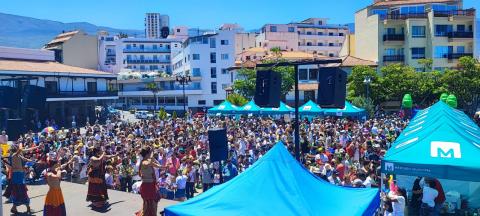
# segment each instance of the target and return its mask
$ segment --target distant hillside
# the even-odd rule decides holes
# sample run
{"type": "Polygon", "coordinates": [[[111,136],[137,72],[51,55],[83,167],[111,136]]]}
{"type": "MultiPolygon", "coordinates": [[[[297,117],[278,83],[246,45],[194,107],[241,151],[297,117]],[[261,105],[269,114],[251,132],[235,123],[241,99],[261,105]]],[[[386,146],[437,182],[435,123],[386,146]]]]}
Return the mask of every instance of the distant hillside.
{"type": "Polygon", "coordinates": [[[89,34],[94,35],[100,30],[108,31],[111,34],[116,34],[120,32],[128,34],[130,36],[144,37],[144,31],[140,30],[128,30],[111,28],[109,27],[97,26],[90,23],[84,22],[64,23],[56,21],[38,19],[27,17],[8,14],[0,13],[0,46],[6,46],[28,48],[40,48],[58,34],[63,31],[67,31],[79,29],[89,34]]]}

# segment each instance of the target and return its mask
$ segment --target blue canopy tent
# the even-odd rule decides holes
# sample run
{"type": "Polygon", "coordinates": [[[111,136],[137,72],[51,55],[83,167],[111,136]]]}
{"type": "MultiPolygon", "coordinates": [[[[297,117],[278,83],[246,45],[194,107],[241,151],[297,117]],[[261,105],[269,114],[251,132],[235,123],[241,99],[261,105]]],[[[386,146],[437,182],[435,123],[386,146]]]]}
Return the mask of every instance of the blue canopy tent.
{"type": "Polygon", "coordinates": [[[299,114],[303,116],[321,116],[324,114],[323,110],[320,106],[313,102],[314,101],[309,100],[308,102],[303,105],[299,107],[299,114]]]}
{"type": "Polygon", "coordinates": [[[469,181],[480,182],[480,161],[478,158],[480,155],[480,128],[462,112],[450,107],[443,102],[439,102],[433,106],[421,111],[416,115],[387,152],[382,163],[382,173],[416,176],[424,176],[445,179],[469,181]]]}
{"type": "Polygon", "coordinates": [[[255,104],[254,100],[252,100],[246,104],[238,109],[238,113],[241,114],[259,114],[261,109],[258,105],[255,104]]]}
{"type": "Polygon", "coordinates": [[[224,102],[223,102],[219,105],[209,109],[207,112],[209,114],[222,114],[231,115],[238,114],[238,112],[239,108],[236,106],[225,100],[224,102]]]}
{"type": "Polygon", "coordinates": [[[330,109],[323,109],[326,116],[336,116],[355,117],[362,117],[366,116],[366,112],[365,109],[356,107],[349,102],[347,101],[345,101],[345,107],[342,109],[334,109],[336,108],[330,109]]]}
{"type": "Polygon", "coordinates": [[[277,115],[290,114],[294,112],[294,108],[291,107],[282,102],[280,102],[280,106],[277,108],[261,108],[261,109],[260,113],[264,115],[277,115]]]}
{"type": "Polygon", "coordinates": [[[231,180],[182,203],[165,208],[165,216],[183,216],[192,215],[201,216],[224,215],[342,215],[372,215],[379,206],[379,189],[353,188],[339,187],[324,181],[312,174],[295,160],[282,143],[277,143],[271,150],[244,172],[231,180]],[[345,200],[349,200],[348,208],[344,208],[345,200]]]}

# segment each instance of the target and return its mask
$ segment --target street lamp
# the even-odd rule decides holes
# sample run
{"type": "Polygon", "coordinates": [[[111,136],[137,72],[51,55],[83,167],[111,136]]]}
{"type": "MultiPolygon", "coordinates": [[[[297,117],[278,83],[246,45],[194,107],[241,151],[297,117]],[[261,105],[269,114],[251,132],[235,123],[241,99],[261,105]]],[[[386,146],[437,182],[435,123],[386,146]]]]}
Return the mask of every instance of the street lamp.
{"type": "Polygon", "coordinates": [[[363,82],[366,86],[366,97],[368,100],[369,96],[369,87],[372,81],[370,76],[369,76],[365,77],[365,78],[363,82]]]}
{"type": "Polygon", "coordinates": [[[187,75],[177,75],[176,77],[176,81],[180,83],[181,86],[182,84],[183,90],[183,105],[184,115],[186,115],[186,100],[185,89],[185,85],[188,85],[191,81],[191,76],[187,75]]]}

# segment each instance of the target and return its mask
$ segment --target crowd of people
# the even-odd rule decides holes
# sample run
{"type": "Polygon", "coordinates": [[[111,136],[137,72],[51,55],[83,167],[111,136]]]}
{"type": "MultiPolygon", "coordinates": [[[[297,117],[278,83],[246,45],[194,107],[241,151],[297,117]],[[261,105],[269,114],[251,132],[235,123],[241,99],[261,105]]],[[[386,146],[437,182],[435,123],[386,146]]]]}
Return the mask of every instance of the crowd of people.
{"type": "MultiPolygon", "coordinates": [[[[143,210],[138,215],[155,215],[157,202],[161,198],[181,201],[192,198],[195,194],[227,181],[244,171],[267,152],[275,143],[282,141],[293,154],[294,146],[294,126],[288,119],[264,117],[190,117],[185,118],[148,120],[129,122],[120,118],[112,118],[104,124],[87,125],[82,128],[61,129],[47,133],[39,133],[29,132],[19,138],[12,147],[10,156],[5,161],[9,185],[23,188],[26,181],[31,183],[46,181],[51,189],[51,197],[59,197],[59,179],[80,183],[88,183],[88,190],[86,200],[92,202],[92,208],[101,208],[108,200],[107,188],[140,194],[144,200],[143,210]],[[209,157],[208,130],[213,128],[226,128],[229,151],[229,160],[221,162],[210,162],[209,157]]],[[[301,161],[307,169],[324,180],[336,185],[351,187],[380,187],[380,161],[392,143],[409,121],[393,115],[361,120],[342,118],[305,118],[301,121],[300,132],[301,161]]],[[[5,194],[14,205],[12,212],[16,212],[16,206],[29,203],[26,191],[18,196],[18,190],[11,190],[12,194],[5,194]]],[[[64,212],[63,197],[60,201],[53,204],[64,212]]]]}

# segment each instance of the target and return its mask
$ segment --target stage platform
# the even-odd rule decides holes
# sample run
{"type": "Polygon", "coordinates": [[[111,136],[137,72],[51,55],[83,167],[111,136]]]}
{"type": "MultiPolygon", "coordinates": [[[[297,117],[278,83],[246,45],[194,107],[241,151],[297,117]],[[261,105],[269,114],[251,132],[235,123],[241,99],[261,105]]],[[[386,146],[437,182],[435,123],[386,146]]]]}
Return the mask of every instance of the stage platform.
{"type": "MultiPolygon", "coordinates": [[[[87,191],[87,185],[78,184],[66,182],[62,182],[61,184],[67,212],[67,215],[80,216],[85,215],[101,215],[105,216],[109,215],[122,216],[131,216],[142,207],[142,200],[139,194],[135,194],[111,190],[108,191],[109,199],[109,206],[101,211],[94,211],[89,207],[90,203],[85,202],[87,191]]],[[[29,196],[31,200],[31,206],[33,213],[32,215],[43,215],[43,210],[44,200],[48,190],[48,185],[27,185],[29,196]]],[[[178,202],[162,199],[158,205],[158,211],[161,212],[165,208],[178,202]]],[[[13,204],[5,204],[5,197],[2,198],[3,203],[2,204],[3,216],[11,215],[10,210],[13,204]]],[[[19,212],[25,212],[26,210],[25,205],[17,208],[19,212]]],[[[17,214],[20,215],[28,215],[26,214],[17,214]]]]}

